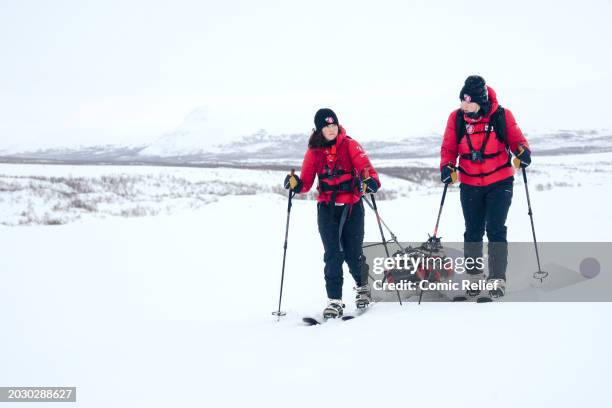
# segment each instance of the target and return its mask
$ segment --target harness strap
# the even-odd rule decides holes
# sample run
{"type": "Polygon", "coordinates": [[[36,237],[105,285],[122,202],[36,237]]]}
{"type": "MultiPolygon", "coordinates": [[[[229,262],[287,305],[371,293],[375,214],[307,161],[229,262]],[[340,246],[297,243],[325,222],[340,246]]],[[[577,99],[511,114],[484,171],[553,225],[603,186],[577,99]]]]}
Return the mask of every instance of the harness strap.
{"type": "Polygon", "coordinates": [[[352,172],[353,171],[336,170],[332,170],[334,171],[330,171],[327,173],[321,173],[318,175],[320,180],[325,179],[332,179],[342,175],[351,174],[352,172]]]}
{"type": "MultiPolygon", "coordinates": [[[[338,236],[340,252],[344,252],[343,246],[342,243],[342,234],[344,226],[345,223],[347,218],[352,210],[352,204],[348,204],[344,206],[339,223],[338,236]]],[[[334,207],[329,207],[332,208],[334,207]]]]}
{"type": "Polygon", "coordinates": [[[492,174],[499,170],[500,170],[507,167],[511,167],[511,161],[509,160],[503,165],[499,166],[493,170],[488,172],[483,173],[473,174],[466,172],[460,165],[457,170],[464,174],[471,177],[484,177],[492,174]]]}
{"type": "MultiPolygon", "coordinates": [[[[467,130],[469,124],[465,123],[466,131],[466,135],[465,135],[467,143],[471,153],[470,155],[461,155],[463,157],[473,161],[482,161],[487,158],[484,152],[489,139],[493,128],[491,121],[487,122],[485,125],[485,130],[486,135],[483,141],[479,150],[477,151],[475,150],[471,141],[470,134],[467,130]],[[469,156],[465,157],[464,156],[469,156]]],[[[499,153],[497,153],[492,157],[494,157],[499,153]]]]}
{"type": "MultiPolygon", "coordinates": [[[[482,154],[481,158],[482,157],[484,159],[494,158],[503,153],[503,151],[497,151],[499,152],[488,154],[482,154]]],[[[459,156],[464,159],[470,160],[472,159],[472,155],[470,154],[463,154],[459,156]]]]}
{"type": "Polygon", "coordinates": [[[338,191],[347,192],[352,192],[353,190],[354,184],[354,180],[352,179],[347,181],[339,183],[340,184],[331,185],[327,183],[320,183],[319,187],[321,192],[340,192],[338,191]]]}

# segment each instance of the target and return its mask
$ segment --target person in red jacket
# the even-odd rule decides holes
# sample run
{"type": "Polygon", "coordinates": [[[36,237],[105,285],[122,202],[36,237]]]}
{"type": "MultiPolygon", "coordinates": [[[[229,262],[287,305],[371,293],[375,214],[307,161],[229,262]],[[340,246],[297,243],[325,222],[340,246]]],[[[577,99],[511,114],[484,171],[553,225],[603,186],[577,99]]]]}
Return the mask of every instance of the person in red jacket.
{"type": "Polygon", "coordinates": [[[305,193],[309,191],[317,176],[318,180],[317,216],[319,232],[324,246],[324,273],[328,303],[323,314],[325,318],[342,317],[344,305],[342,301],[343,271],[343,262],[347,263],[350,272],[355,281],[357,294],[356,305],[359,308],[367,307],[370,301],[370,291],[362,267],[365,262],[362,251],[364,232],[364,208],[361,200],[362,192],[375,193],[380,187],[379,178],[366,153],[359,143],[347,135],[345,130],[339,123],[336,114],[330,109],[321,109],[316,112],[314,120],[315,128],[311,134],[301,169],[301,178],[296,175],[286,175],[284,186],[298,193],[305,193]]]}
{"type": "MultiPolygon", "coordinates": [[[[441,179],[443,183],[453,183],[458,178],[460,182],[460,198],[465,221],[464,246],[465,257],[481,257],[483,250],[483,237],[486,230],[489,243],[488,252],[489,280],[497,287],[488,294],[492,297],[504,296],[507,264],[507,228],[505,224],[513,193],[514,171],[511,152],[515,154],[522,167],[527,167],[531,161],[530,148],[511,111],[500,106],[495,91],[487,85],[482,77],[474,75],[467,78],[459,96],[461,101],[460,109],[453,111],[449,116],[441,148],[441,179]],[[456,167],[457,157],[460,161],[456,167]]],[[[484,279],[484,273],[480,270],[467,271],[472,281],[484,279]]],[[[469,296],[479,296],[481,291],[468,291],[469,296]]]]}

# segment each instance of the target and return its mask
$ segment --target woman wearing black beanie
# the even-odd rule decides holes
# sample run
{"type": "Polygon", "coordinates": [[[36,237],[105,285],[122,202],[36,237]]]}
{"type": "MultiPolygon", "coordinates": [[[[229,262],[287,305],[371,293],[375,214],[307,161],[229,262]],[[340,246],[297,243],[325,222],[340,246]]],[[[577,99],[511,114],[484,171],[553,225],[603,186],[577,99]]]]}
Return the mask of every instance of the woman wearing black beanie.
{"type": "Polygon", "coordinates": [[[343,315],[344,305],[342,301],[343,272],[341,267],[345,261],[356,284],[356,307],[361,308],[367,307],[370,301],[370,291],[362,269],[364,261],[362,250],[364,234],[364,208],[361,200],[362,192],[373,193],[379,189],[380,183],[378,176],[367,155],[359,143],[347,135],[345,129],[339,124],[337,116],[331,109],[324,108],[316,112],[314,120],[316,127],[311,134],[301,169],[301,178],[296,175],[288,175],[285,179],[285,188],[291,189],[297,193],[307,193],[318,176],[318,196],[317,211],[318,227],[324,248],[324,272],[328,302],[323,312],[324,318],[335,318],[343,315]]]}
{"type": "MultiPolygon", "coordinates": [[[[465,257],[475,258],[482,257],[483,249],[483,237],[486,230],[489,243],[488,254],[489,280],[495,288],[481,298],[504,296],[505,290],[507,255],[507,228],[505,224],[513,193],[514,168],[511,163],[512,151],[523,168],[531,163],[530,148],[511,111],[500,106],[495,91],[487,85],[482,77],[474,75],[468,77],[459,95],[461,103],[460,108],[452,112],[448,119],[441,148],[441,157],[440,166],[442,183],[453,183],[459,174],[461,203],[465,221],[464,246],[465,257]],[[457,157],[460,161],[456,167],[457,157]]],[[[476,281],[485,279],[483,270],[468,271],[470,280],[476,281]]],[[[469,290],[467,296],[481,296],[480,290],[469,290]]]]}

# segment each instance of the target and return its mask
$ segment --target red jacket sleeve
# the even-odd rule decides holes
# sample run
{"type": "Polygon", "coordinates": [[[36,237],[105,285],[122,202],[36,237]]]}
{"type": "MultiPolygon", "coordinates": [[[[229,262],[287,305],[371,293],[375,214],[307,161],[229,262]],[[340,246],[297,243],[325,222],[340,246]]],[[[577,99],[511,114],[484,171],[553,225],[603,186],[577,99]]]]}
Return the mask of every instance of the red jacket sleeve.
{"type": "Polygon", "coordinates": [[[449,116],[444,134],[440,151],[440,168],[441,168],[449,163],[456,164],[456,160],[458,155],[458,149],[456,125],[457,111],[453,111],[449,116]]]}
{"type": "Polygon", "coordinates": [[[506,136],[508,144],[512,152],[517,152],[520,144],[531,151],[527,141],[517,123],[511,111],[505,108],[506,126],[506,136]]]}
{"type": "Polygon", "coordinates": [[[356,141],[352,139],[349,139],[349,147],[348,149],[351,161],[354,167],[359,175],[363,175],[363,169],[368,168],[369,176],[376,180],[379,188],[381,187],[381,183],[377,172],[371,163],[365,151],[361,145],[356,141]]]}
{"type": "Polygon", "coordinates": [[[314,182],[316,176],[315,159],[315,155],[312,149],[308,149],[305,154],[302,165],[301,169],[300,178],[302,182],[302,187],[299,193],[307,193],[311,188],[314,182]]]}

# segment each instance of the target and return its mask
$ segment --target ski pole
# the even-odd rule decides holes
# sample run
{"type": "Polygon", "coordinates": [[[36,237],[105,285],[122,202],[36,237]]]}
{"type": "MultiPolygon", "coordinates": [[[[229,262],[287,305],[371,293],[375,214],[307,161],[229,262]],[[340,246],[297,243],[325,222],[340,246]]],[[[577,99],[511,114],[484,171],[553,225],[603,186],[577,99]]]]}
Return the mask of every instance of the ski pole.
{"type": "Polygon", "coordinates": [[[385,249],[386,256],[389,257],[390,255],[388,248],[386,239],[384,235],[384,232],[382,228],[381,218],[380,218],[373,192],[372,194],[371,192],[371,198],[373,206],[373,209],[375,213],[380,232],[383,245],[385,249]]]}
{"type": "Polygon", "coordinates": [[[444,187],[443,194],[441,200],[439,211],[438,213],[434,231],[433,233],[433,237],[437,237],[439,223],[442,211],[449,183],[446,183],[444,187]]]}
{"type": "Polygon", "coordinates": [[[445,183],[441,200],[434,230],[433,235],[429,237],[428,241],[424,244],[425,248],[433,252],[441,248],[440,239],[437,235],[442,211],[444,205],[449,183],[445,183]]]}
{"type": "MultiPolygon", "coordinates": [[[[440,240],[437,236],[441,215],[447,192],[449,183],[445,183],[439,209],[435,226],[433,234],[427,241],[427,249],[431,252],[440,248],[440,240]]],[[[420,290],[418,304],[420,304],[422,299],[423,294],[423,290],[420,290]]],[[[426,275],[429,280],[431,271],[426,275]]]]}
{"type": "MultiPolygon", "coordinates": [[[[395,242],[396,245],[403,251],[405,251],[405,248],[400,244],[392,230],[387,225],[382,217],[379,216],[380,220],[382,224],[389,233],[391,236],[391,240],[387,241],[388,242],[395,242]]],[[[368,198],[364,195],[363,197],[366,202],[371,209],[374,210],[374,206],[373,205],[368,198]]]]}
{"type": "MultiPolygon", "coordinates": [[[[376,203],[375,198],[373,193],[370,194],[374,210],[381,235],[382,240],[387,258],[389,258],[390,255],[388,250],[386,238],[385,238],[383,229],[382,228],[381,219],[379,215],[378,210],[376,203]]],[[[400,306],[402,306],[401,295],[400,297],[399,291],[400,290],[396,289],[397,296],[400,306]]],[[[385,279],[387,275],[387,273],[386,272],[385,275],[385,279]]]]}
{"type": "Polygon", "coordinates": [[[528,206],[528,214],[530,218],[536,256],[538,267],[538,271],[533,274],[534,279],[540,279],[541,283],[548,275],[548,272],[542,271],[540,261],[538,247],[535,230],[533,218],[533,214],[530,202],[530,198],[525,167],[521,167],[526,194],[528,206]]]}
{"type": "MultiPolygon", "coordinates": [[[[287,211],[286,226],[284,244],[284,251],[282,265],[282,269],[280,287],[280,293],[279,295],[278,310],[271,313],[277,317],[277,321],[279,321],[281,316],[287,315],[284,311],[281,311],[281,307],[283,288],[285,267],[287,247],[289,226],[290,215],[292,204],[292,199],[295,194],[290,187],[288,195],[288,202],[287,211]]],[[[291,169],[291,176],[293,176],[295,172],[295,169],[291,169]]]]}
{"type": "MultiPolygon", "coordinates": [[[[373,193],[370,193],[370,197],[372,201],[372,208],[376,216],[377,221],[383,244],[385,249],[386,257],[389,258],[390,256],[387,244],[386,238],[385,238],[381,220],[378,210],[375,198],[373,193]]],[[[369,171],[367,167],[363,169],[364,180],[369,178],[369,171]]],[[[398,300],[401,307],[402,304],[401,297],[397,288],[396,290],[398,300]]],[[[365,188],[363,194],[364,198],[366,195],[365,188]]],[[[387,274],[385,271],[385,278],[386,280],[387,274]]]]}

